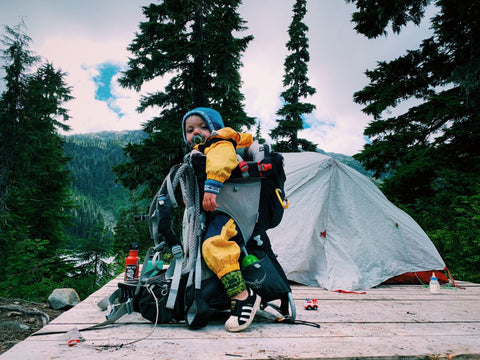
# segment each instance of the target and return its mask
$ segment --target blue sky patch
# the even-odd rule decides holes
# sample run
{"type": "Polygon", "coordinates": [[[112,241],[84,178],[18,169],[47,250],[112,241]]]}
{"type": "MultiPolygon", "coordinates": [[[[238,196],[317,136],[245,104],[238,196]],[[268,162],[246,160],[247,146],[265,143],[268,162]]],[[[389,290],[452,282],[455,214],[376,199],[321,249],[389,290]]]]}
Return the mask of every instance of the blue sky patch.
{"type": "Polygon", "coordinates": [[[372,140],[367,136],[364,135],[363,137],[364,141],[368,144],[372,144],[372,140]]]}
{"type": "Polygon", "coordinates": [[[327,127],[333,128],[336,126],[334,122],[326,120],[316,118],[315,114],[311,113],[312,114],[307,114],[302,116],[304,129],[316,128],[327,127]]]}
{"type": "Polygon", "coordinates": [[[303,115],[301,116],[303,121],[303,127],[304,129],[308,129],[312,127],[312,123],[313,125],[316,121],[316,120],[313,114],[306,114],[308,115],[303,115]]]}
{"type": "Polygon", "coordinates": [[[95,94],[95,100],[105,101],[110,109],[116,113],[121,117],[123,116],[119,107],[114,104],[116,97],[112,93],[111,83],[112,79],[121,69],[121,67],[115,64],[109,63],[101,63],[97,67],[99,74],[93,78],[93,80],[97,88],[95,94]]]}

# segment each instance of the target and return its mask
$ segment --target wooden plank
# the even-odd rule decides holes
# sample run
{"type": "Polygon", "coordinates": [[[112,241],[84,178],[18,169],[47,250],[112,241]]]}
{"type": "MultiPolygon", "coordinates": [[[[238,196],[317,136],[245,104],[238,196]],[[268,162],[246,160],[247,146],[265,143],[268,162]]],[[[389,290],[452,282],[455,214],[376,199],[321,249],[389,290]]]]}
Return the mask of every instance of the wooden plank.
{"type": "MultiPolygon", "coordinates": [[[[466,320],[480,322],[480,302],[477,297],[477,301],[467,302],[461,300],[441,301],[421,301],[415,300],[409,301],[405,300],[399,301],[364,301],[344,299],[333,301],[324,301],[319,303],[319,309],[315,311],[303,310],[303,302],[296,300],[297,312],[297,319],[306,321],[323,323],[336,322],[397,322],[461,322],[466,320]]],[[[75,312],[67,312],[47,326],[47,328],[53,326],[57,323],[91,325],[104,322],[106,313],[88,304],[79,304],[75,312]]],[[[137,322],[142,321],[139,315],[132,315],[137,319],[132,321],[132,317],[126,317],[119,320],[119,322],[137,322]]]]}
{"type": "MultiPolygon", "coordinates": [[[[66,334],[56,334],[30,337],[0,356],[0,360],[19,359],[116,359],[134,357],[165,359],[232,359],[239,358],[256,359],[373,358],[397,359],[402,356],[411,357],[480,358],[480,286],[463,282],[464,290],[444,289],[437,295],[430,294],[427,288],[420,286],[388,286],[367,290],[365,294],[343,294],[317,288],[293,285],[293,294],[297,308],[297,320],[320,323],[320,328],[303,325],[275,324],[269,322],[262,316],[275,317],[264,312],[259,313],[254,322],[246,331],[239,333],[229,333],[224,330],[225,313],[216,314],[207,327],[196,331],[189,330],[184,324],[159,325],[155,327],[138,314],[127,315],[111,327],[81,332],[86,341],[68,348],[66,334]],[[319,298],[319,309],[315,311],[303,310],[304,298],[319,298]]],[[[116,289],[119,277],[47,325],[40,331],[63,331],[90,326],[103,321],[106,313],[97,308],[96,303],[116,289]]]]}
{"type": "MultiPolygon", "coordinates": [[[[422,338],[417,335],[409,336],[396,336],[386,332],[381,336],[348,336],[342,335],[330,336],[304,337],[294,336],[281,338],[264,336],[265,330],[259,334],[255,331],[248,331],[232,337],[212,337],[205,334],[201,337],[180,338],[176,337],[156,337],[133,343],[127,343],[123,335],[120,341],[115,338],[89,340],[70,348],[65,341],[26,341],[21,348],[17,346],[11,349],[2,359],[70,359],[74,357],[80,359],[116,359],[134,357],[165,359],[214,359],[237,358],[260,359],[288,359],[337,358],[351,358],[374,357],[397,358],[401,356],[423,356],[433,358],[452,358],[456,355],[467,354],[473,356],[479,353],[478,338],[448,335],[438,335],[422,338]]],[[[143,333],[138,331],[138,336],[143,333]]]]}
{"type": "MultiPolygon", "coordinates": [[[[307,337],[312,338],[327,337],[354,337],[359,336],[372,337],[370,336],[381,337],[386,334],[398,336],[419,336],[423,337],[436,336],[478,336],[478,328],[480,322],[467,321],[461,322],[383,322],[321,322],[319,329],[305,325],[275,324],[267,323],[261,319],[256,319],[248,331],[233,335],[225,332],[223,325],[225,319],[211,321],[206,329],[195,331],[190,330],[183,324],[163,324],[155,326],[151,324],[137,321],[133,319],[106,329],[99,329],[83,332],[83,336],[87,339],[106,340],[114,339],[125,340],[132,340],[141,338],[151,331],[154,331],[150,338],[152,340],[166,338],[189,339],[200,338],[198,339],[237,337],[247,336],[251,337],[260,336],[264,338],[284,338],[307,337]]],[[[56,334],[35,337],[31,337],[26,341],[61,340],[64,334],[56,334]]],[[[70,324],[58,324],[47,328],[52,331],[67,331],[73,328],[70,324]]]]}

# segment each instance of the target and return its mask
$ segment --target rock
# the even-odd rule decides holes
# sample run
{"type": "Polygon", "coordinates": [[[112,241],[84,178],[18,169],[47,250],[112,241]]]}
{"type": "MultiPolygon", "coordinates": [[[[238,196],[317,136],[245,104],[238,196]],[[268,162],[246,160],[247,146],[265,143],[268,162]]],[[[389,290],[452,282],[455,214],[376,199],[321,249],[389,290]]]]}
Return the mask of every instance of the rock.
{"type": "Polygon", "coordinates": [[[48,298],[48,302],[52,308],[57,310],[62,309],[70,308],[80,303],[80,299],[78,293],[74,289],[70,288],[59,288],[61,289],[56,289],[50,294],[48,298]]]}
{"type": "Polygon", "coordinates": [[[9,328],[7,329],[16,330],[29,330],[30,328],[29,326],[20,322],[14,321],[5,321],[0,323],[0,327],[9,328]]]}

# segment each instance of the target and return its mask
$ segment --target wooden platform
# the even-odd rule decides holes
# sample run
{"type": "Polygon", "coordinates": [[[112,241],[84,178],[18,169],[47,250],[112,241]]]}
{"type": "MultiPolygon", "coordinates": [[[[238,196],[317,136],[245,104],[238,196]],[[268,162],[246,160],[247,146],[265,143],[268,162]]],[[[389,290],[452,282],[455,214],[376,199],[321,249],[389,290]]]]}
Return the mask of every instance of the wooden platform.
{"type": "MultiPolygon", "coordinates": [[[[297,307],[297,319],[318,323],[320,328],[304,325],[272,324],[265,319],[263,311],[246,331],[239,333],[229,333],[224,330],[224,316],[213,320],[205,329],[195,331],[189,330],[183,324],[159,325],[155,328],[138,314],[127,315],[116,324],[106,328],[82,332],[85,341],[74,346],[67,346],[67,335],[57,334],[30,337],[0,356],[0,360],[58,359],[97,360],[118,359],[290,359],[404,359],[408,358],[433,359],[480,359],[480,284],[458,282],[465,289],[443,288],[439,294],[430,294],[428,289],[419,285],[385,286],[369,290],[364,294],[349,294],[332,292],[317,288],[293,285],[293,293],[297,307]],[[318,298],[320,308],[316,311],[303,310],[304,298],[318,298]]],[[[114,280],[79,304],[44,327],[40,332],[79,329],[105,321],[105,313],[96,306],[97,302],[114,290],[118,280],[114,280]]]]}

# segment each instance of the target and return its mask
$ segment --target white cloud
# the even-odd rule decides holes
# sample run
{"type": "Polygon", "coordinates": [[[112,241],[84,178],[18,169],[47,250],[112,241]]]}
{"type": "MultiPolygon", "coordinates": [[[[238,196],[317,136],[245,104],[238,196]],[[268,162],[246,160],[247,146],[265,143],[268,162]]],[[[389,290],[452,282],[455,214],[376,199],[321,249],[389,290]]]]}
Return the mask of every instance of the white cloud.
{"type": "MultiPolygon", "coordinates": [[[[109,130],[139,129],[142,121],[139,116],[131,116],[138,103],[139,95],[132,91],[124,91],[121,99],[113,102],[120,107],[120,112],[126,115],[121,117],[109,107],[105,101],[95,100],[97,86],[93,80],[98,74],[98,65],[108,62],[125,67],[127,56],[125,41],[96,42],[88,39],[52,38],[45,41],[42,47],[36,51],[40,54],[48,54],[48,59],[56,67],[67,73],[66,80],[67,84],[72,87],[72,94],[75,98],[66,104],[69,109],[71,118],[69,122],[73,133],[82,133],[109,130]]],[[[116,76],[112,80],[112,85],[118,95],[120,95],[116,81],[116,76]]]]}
{"type": "MultiPolygon", "coordinates": [[[[0,24],[15,26],[23,15],[27,26],[26,32],[33,40],[32,49],[68,74],[66,81],[73,89],[74,100],[66,104],[72,118],[69,123],[75,133],[105,130],[119,130],[140,128],[141,124],[159,114],[159,109],[149,109],[140,115],[135,110],[139,104],[140,95],[133,90],[121,88],[113,77],[110,89],[115,96],[110,107],[120,108],[121,117],[103,101],[95,100],[96,85],[93,80],[99,64],[110,62],[125,68],[128,58],[127,47],[133,39],[139,23],[144,20],[141,7],[151,3],[145,0],[104,0],[100,1],[26,0],[13,2],[0,0],[0,24]]],[[[389,60],[401,55],[408,49],[417,48],[419,43],[429,32],[427,20],[419,27],[409,26],[399,35],[393,35],[375,40],[368,40],[356,33],[350,20],[354,7],[342,1],[315,0],[308,2],[305,22],[309,28],[310,57],[309,70],[310,85],[317,89],[317,94],[305,100],[316,105],[317,109],[308,117],[316,120],[309,129],[304,130],[300,135],[317,144],[326,151],[351,155],[361,150],[364,143],[363,130],[370,120],[361,111],[361,106],[353,102],[353,93],[369,83],[363,72],[376,66],[376,60],[389,60]]],[[[245,109],[248,115],[260,119],[264,136],[275,126],[276,112],[282,105],[280,96],[284,71],[283,65],[287,51],[285,45],[288,40],[287,30],[292,20],[293,0],[245,0],[238,10],[249,28],[238,36],[254,35],[255,39],[251,42],[241,59],[244,65],[241,71],[245,101],[245,109]]],[[[154,80],[143,86],[141,93],[154,92],[163,89],[169,78],[154,80]]],[[[427,18],[433,15],[430,11],[427,18]]]]}

